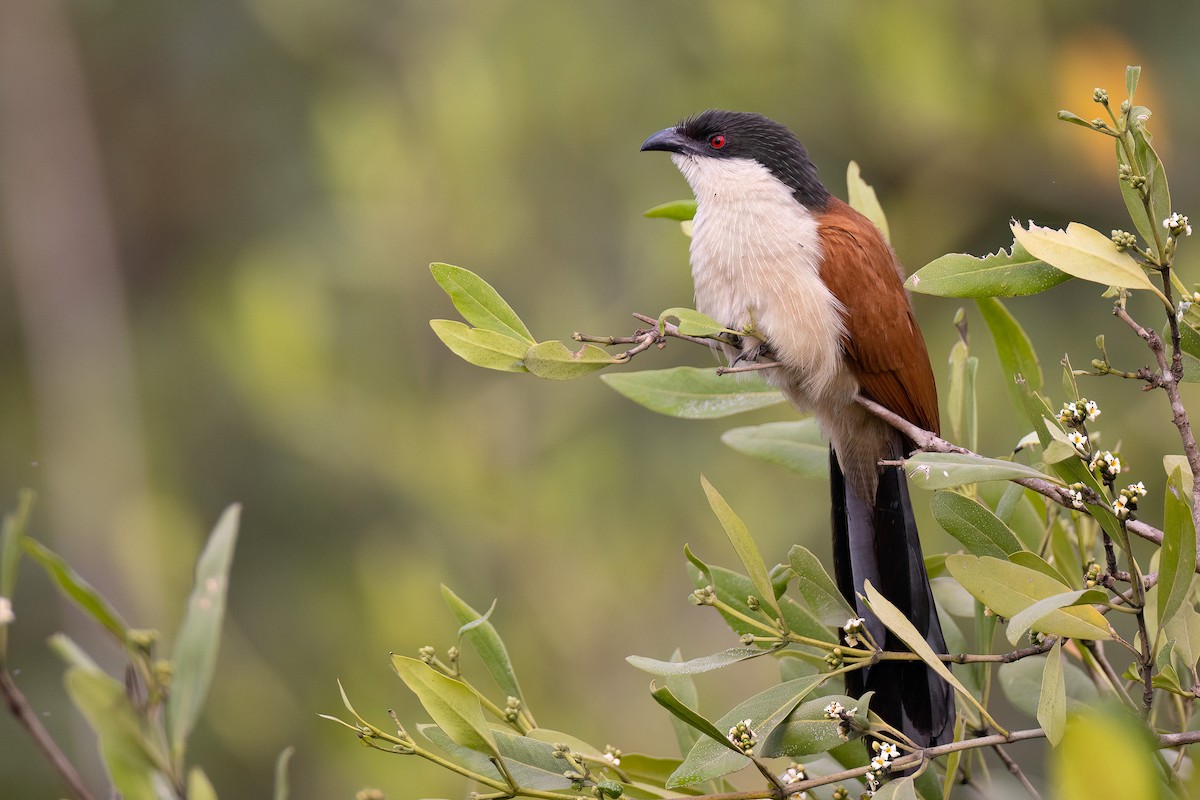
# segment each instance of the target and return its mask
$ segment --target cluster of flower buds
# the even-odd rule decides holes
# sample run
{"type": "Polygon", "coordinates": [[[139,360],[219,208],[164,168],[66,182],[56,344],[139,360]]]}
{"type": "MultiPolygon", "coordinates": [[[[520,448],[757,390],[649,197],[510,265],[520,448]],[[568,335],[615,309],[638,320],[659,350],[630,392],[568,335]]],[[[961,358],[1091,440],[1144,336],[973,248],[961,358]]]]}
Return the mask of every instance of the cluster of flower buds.
{"type": "Polygon", "coordinates": [[[731,743],[745,754],[750,754],[757,739],[757,736],[751,727],[752,719],[745,719],[729,728],[727,737],[731,743]]]}
{"type": "Polygon", "coordinates": [[[1163,220],[1163,225],[1168,231],[1170,235],[1177,237],[1182,235],[1189,236],[1193,233],[1187,216],[1174,211],[1170,216],[1163,220]]]}
{"type": "Polygon", "coordinates": [[[1090,560],[1084,573],[1085,588],[1092,588],[1098,585],[1103,571],[1101,567],[1095,560],[1090,560]]]}
{"type": "Polygon", "coordinates": [[[882,778],[890,768],[891,762],[900,755],[899,748],[893,743],[874,741],[871,746],[875,754],[870,761],[871,771],[867,773],[866,778],[870,792],[876,791],[882,782],[882,778]]]}
{"type": "Polygon", "coordinates": [[[621,761],[621,751],[611,745],[606,745],[602,756],[605,761],[615,767],[620,765],[621,761]]]}
{"type": "Polygon", "coordinates": [[[830,702],[824,709],[824,718],[837,722],[837,731],[840,737],[848,740],[851,733],[859,730],[854,722],[854,717],[858,710],[857,707],[846,709],[843,704],[835,700],[830,702]]]}
{"type": "Polygon", "coordinates": [[[1113,511],[1120,520],[1127,520],[1137,508],[1139,499],[1148,493],[1142,481],[1129,485],[1125,488],[1120,490],[1119,494],[1113,502],[1113,511]]]}
{"type": "Polygon", "coordinates": [[[1065,403],[1058,415],[1059,422],[1068,427],[1079,429],[1087,422],[1095,421],[1101,413],[1097,403],[1086,398],[1081,398],[1076,401],[1065,403]]]}
{"type": "Polygon", "coordinates": [[[514,696],[508,696],[506,702],[506,706],[504,710],[504,717],[507,722],[515,723],[519,717],[522,705],[521,700],[514,696]]]}
{"type": "Polygon", "coordinates": [[[1115,229],[1111,231],[1111,238],[1114,244],[1119,251],[1124,251],[1136,247],[1137,243],[1137,237],[1133,234],[1123,230],[1115,229]]]}
{"type": "MultiPolygon", "coordinates": [[[[779,778],[781,782],[785,785],[796,783],[807,779],[808,777],[803,764],[796,763],[792,763],[779,778]]],[[[787,800],[811,800],[812,796],[806,791],[792,792],[787,796],[787,800]]]]}
{"type": "Polygon", "coordinates": [[[831,670],[840,668],[844,663],[844,655],[841,647],[835,647],[824,657],[824,661],[831,670]]]}
{"type": "Polygon", "coordinates": [[[1075,483],[1070,485],[1067,489],[1072,507],[1081,510],[1085,508],[1083,489],[1085,488],[1083,484],[1079,483],[1075,483]]]}
{"type": "Polygon", "coordinates": [[[849,647],[857,647],[862,642],[865,626],[865,619],[858,617],[847,620],[843,627],[845,642],[849,647]]]}
{"type": "Polygon", "coordinates": [[[1092,458],[1089,464],[1090,470],[1099,476],[1101,480],[1110,483],[1116,480],[1122,469],[1120,458],[1110,451],[1099,451],[1092,458]]]}

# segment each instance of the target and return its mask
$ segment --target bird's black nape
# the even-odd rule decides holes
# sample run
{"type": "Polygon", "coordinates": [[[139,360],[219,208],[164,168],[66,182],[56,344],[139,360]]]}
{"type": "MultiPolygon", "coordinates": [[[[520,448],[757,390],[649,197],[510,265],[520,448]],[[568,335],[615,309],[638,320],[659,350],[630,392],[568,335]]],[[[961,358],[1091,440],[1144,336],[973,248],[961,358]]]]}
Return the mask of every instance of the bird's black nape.
{"type": "Polygon", "coordinates": [[[792,190],[797,200],[809,208],[822,209],[827,205],[831,195],[821,182],[805,148],[793,133],[785,126],[757,113],[710,109],[683,120],[675,129],[683,138],[699,146],[697,154],[717,158],[750,158],[761,164],[792,190]],[[714,137],[723,137],[720,147],[713,147],[714,137]]]}

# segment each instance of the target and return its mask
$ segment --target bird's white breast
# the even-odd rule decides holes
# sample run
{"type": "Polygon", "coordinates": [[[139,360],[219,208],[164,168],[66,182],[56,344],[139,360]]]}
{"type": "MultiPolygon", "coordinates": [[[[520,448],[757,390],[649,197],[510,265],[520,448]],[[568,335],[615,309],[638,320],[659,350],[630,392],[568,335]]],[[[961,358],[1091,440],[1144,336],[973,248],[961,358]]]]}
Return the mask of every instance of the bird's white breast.
{"type": "Polygon", "coordinates": [[[842,306],[819,277],[822,254],[818,217],[794,198],[791,190],[758,162],[748,159],[698,158],[678,154],[672,158],[691,186],[698,202],[691,246],[691,262],[698,310],[735,330],[753,329],[765,339],[776,359],[788,368],[768,377],[806,405],[828,405],[830,400],[844,403],[857,387],[844,371],[840,344],[845,332],[842,306]]]}

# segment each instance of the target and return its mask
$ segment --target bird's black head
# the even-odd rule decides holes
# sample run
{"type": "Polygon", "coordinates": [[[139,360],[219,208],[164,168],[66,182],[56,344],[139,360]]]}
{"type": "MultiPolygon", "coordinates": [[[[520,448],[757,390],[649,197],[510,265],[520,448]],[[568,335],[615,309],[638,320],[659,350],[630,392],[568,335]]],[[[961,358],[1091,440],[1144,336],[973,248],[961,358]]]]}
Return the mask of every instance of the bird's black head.
{"type": "Polygon", "coordinates": [[[662,150],[693,158],[748,159],[758,162],[789,188],[798,201],[811,208],[824,208],[831,196],[818,178],[817,171],[799,140],[784,126],[759,114],[718,110],[708,110],[693,116],[672,127],[655,133],[643,143],[641,150],[662,150]]]}

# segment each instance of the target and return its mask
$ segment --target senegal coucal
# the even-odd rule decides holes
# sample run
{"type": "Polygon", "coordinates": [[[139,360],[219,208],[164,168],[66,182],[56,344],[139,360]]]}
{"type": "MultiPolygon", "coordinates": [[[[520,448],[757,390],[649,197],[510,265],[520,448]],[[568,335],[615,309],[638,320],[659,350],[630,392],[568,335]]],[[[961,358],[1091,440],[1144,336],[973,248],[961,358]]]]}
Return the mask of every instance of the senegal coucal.
{"type": "MultiPolygon", "coordinates": [[[[904,458],[913,448],[912,442],[855,402],[858,396],[869,398],[916,425],[937,432],[939,423],[936,388],[923,337],[914,319],[898,259],[876,225],[825,189],[804,147],[785,126],[757,114],[710,109],[649,137],[640,149],[668,151],[697,199],[690,252],[697,310],[743,335],[738,346],[726,346],[730,361],[772,361],[780,364],[763,373],[799,410],[812,412],[830,441],[834,567],[840,592],[867,622],[871,634],[888,650],[906,649],[857,598],[866,579],[908,616],[936,652],[946,652],[902,468],[879,466],[881,460],[904,458]]],[[[846,674],[847,693],[877,692],[870,708],[924,747],[951,740],[955,711],[951,688],[922,662],[886,661],[846,674]]]]}

